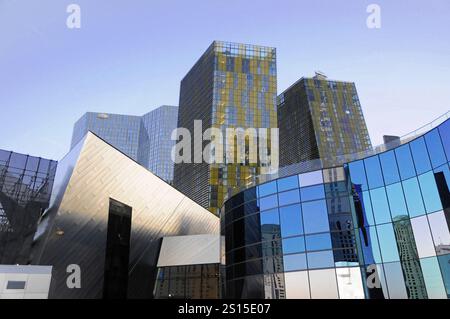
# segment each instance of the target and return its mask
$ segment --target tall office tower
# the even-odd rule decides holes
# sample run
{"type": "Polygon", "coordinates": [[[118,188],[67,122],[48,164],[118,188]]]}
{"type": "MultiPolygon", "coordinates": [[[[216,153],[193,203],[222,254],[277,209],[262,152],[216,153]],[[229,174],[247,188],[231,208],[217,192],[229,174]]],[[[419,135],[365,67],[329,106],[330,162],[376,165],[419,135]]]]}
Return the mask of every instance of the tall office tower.
{"type": "Polygon", "coordinates": [[[300,162],[321,158],[325,166],[334,166],[336,156],[351,154],[367,150],[372,147],[356,89],[355,83],[329,80],[321,73],[317,72],[313,78],[302,78],[278,96],[278,121],[280,138],[280,167],[300,162]]]}
{"type": "MultiPolygon", "coordinates": [[[[173,174],[174,164],[171,155],[172,148],[176,142],[170,138],[173,130],[177,127],[178,110],[178,106],[172,106],[164,105],[142,116],[142,121],[148,136],[148,150],[142,149],[142,153],[148,154],[147,158],[147,162],[142,164],[152,172],[164,180],[172,184],[173,180],[173,174]]],[[[146,146],[142,145],[143,149],[146,146]]]]}
{"type": "MultiPolygon", "coordinates": [[[[276,49],[267,47],[214,41],[187,74],[181,82],[178,123],[178,127],[186,128],[194,137],[194,120],[201,120],[203,132],[209,128],[219,128],[225,136],[225,128],[277,128],[276,97],[276,49]]],[[[245,164],[234,164],[227,162],[220,164],[208,164],[204,161],[197,163],[183,163],[175,164],[174,175],[174,186],[212,212],[217,213],[227,195],[236,191],[241,187],[253,181],[260,171],[261,166],[260,162],[253,164],[246,160],[245,164]]],[[[191,156],[195,159],[193,154],[200,154],[208,141],[194,145],[191,156]]]]}
{"type": "Polygon", "coordinates": [[[89,112],[85,114],[75,123],[72,138],[71,149],[86,135],[89,130],[142,165],[167,182],[172,184],[173,176],[173,162],[171,156],[171,149],[175,142],[171,140],[171,134],[177,125],[177,121],[178,107],[164,105],[142,116],[137,116],[89,112]]]}

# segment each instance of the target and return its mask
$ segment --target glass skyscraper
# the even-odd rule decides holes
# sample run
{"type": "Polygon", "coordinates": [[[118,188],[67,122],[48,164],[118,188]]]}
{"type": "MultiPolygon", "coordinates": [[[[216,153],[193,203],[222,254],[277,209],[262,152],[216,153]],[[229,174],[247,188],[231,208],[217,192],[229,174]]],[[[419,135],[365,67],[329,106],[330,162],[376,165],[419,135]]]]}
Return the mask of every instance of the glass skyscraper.
{"type": "MultiPolygon", "coordinates": [[[[193,136],[194,128],[194,120],[202,120],[203,131],[211,127],[220,129],[225,134],[225,128],[277,128],[276,95],[276,52],[275,48],[233,43],[214,41],[188,73],[181,82],[179,109],[178,127],[188,129],[193,136]]],[[[185,163],[175,164],[174,175],[174,186],[212,212],[217,213],[227,195],[252,182],[260,171],[259,163],[234,164],[230,163],[220,164],[208,164],[204,161],[200,163],[185,163]]],[[[192,149],[196,155],[203,149],[192,149]]]]}
{"type": "Polygon", "coordinates": [[[296,163],[320,158],[326,166],[334,166],[336,157],[365,151],[371,148],[371,143],[356,89],[355,84],[351,82],[346,82],[329,80],[323,75],[318,72],[314,78],[302,78],[278,96],[278,123],[280,130],[280,167],[296,163]]]}
{"type": "Polygon", "coordinates": [[[172,183],[173,177],[173,162],[171,158],[171,150],[174,143],[171,139],[171,133],[176,128],[177,122],[178,107],[164,105],[142,116],[137,116],[89,112],[85,114],[75,123],[72,138],[71,149],[83,138],[89,130],[136,161],[148,169],[167,182],[172,183]]]}

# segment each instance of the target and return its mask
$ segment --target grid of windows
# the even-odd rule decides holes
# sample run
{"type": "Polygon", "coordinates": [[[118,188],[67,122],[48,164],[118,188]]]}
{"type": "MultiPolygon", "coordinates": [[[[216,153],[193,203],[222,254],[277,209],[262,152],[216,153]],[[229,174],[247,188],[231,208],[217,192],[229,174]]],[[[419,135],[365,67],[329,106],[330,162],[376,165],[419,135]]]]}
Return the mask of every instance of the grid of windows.
{"type": "Polygon", "coordinates": [[[269,274],[276,274],[281,281],[282,297],[294,298],[450,298],[450,292],[450,184],[449,155],[450,119],[437,128],[410,142],[387,152],[336,167],[277,179],[245,190],[226,201],[222,212],[221,231],[225,238],[226,264],[226,296],[237,298],[273,298],[263,292],[271,290],[271,284],[261,279],[269,274]],[[268,263],[279,265],[276,269],[268,267],[268,263]],[[245,284],[253,281],[252,291],[245,284]]]}

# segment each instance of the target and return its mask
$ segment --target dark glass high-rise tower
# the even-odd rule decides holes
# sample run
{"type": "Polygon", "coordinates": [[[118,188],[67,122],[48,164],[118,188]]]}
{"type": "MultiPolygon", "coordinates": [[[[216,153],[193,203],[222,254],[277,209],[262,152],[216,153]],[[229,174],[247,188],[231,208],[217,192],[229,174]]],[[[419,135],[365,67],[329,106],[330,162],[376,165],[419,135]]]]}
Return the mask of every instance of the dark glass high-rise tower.
{"type": "Polygon", "coordinates": [[[371,142],[364,118],[356,89],[355,83],[329,80],[322,74],[317,72],[313,78],[302,78],[282,93],[278,99],[278,121],[280,132],[280,167],[304,161],[320,158],[326,166],[334,165],[336,156],[351,154],[365,151],[371,148],[371,142]]]}
{"type": "MultiPolygon", "coordinates": [[[[194,129],[194,120],[201,120],[203,131],[209,128],[219,128],[225,136],[225,128],[277,128],[276,99],[276,48],[214,41],[188,73],[181,82],[178,123],[178,128],[187,128],[193,137],[194,129]]],[[[261,167],[259,163],[231,164],[208,164],[203,161],[199,163],[185,163],[175,164],[174,175],[174,186],[212,212],[217,213],[227,195],[252,182],[259,173],[261,167]]],[[[193,154],[199,154],[202,149],[193,149],[193,154]]]]}

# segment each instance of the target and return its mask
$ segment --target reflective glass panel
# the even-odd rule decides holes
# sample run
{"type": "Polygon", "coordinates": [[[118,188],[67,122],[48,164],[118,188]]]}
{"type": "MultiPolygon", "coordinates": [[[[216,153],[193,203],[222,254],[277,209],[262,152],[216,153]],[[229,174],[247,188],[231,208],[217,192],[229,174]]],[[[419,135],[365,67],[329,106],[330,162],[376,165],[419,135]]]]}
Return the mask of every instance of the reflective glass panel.
{"type": "Polygon", "coordinates": [[[399,261],[399,256],[397,248],[396,238],[393,229],[392,224],[385,224],[377,226],[377,230],[380,248],[384,264],[385,263],[399,261]]]}
{"type": "Polygon", "coordinates": [[[436,257],[430,257],[426,258],[420,259],[420,263],[421,265],[426,287],[427,288],[428,298],[433,299],[446,299],[447,297],[446,290],[443,282],[441,273],[438,262],[436,257]]]}
{"type": "Polygon", "coordinates": [[[268,195],[273,194],[277,192],[277,188],[276,181],[271,181],[273,182],[266,183],[258,186],[259,196],[262,197],[268,195]]]}
{"type": "Polygon", "coordinates": [[[389,202],[392,218],[394,218],[397,216],[408,216],[408,212],[407,210],[401,183],[395,183],[397,184],[393,184],[386,187],[386,190],[389,202]]]}
{"type": "Polygon", "coordinates": [[[264,211],[260,213],[261,226],[262,225],[280,225],[280,221],[278,213],[278,209],[271,209],[273,210],[264,211]]]}
{"type": "Polygon", "coordinates": [[[364,160],[365,167],[369,188],[372,189],[380,187],[384,185],[383,177],[381,171],[380,163],[378,157],[379,156],[373,156],[364,160]]]}
{"type": "Polygon", "coordinates": [[[329,183],[333,182],[344,181],[345,179],[345,173],[343,167],[335,167],[337,168],[332,168],[323,170],[324,182],[325,183],[329,183]]]}
{"type": "Polygon", "coordinates": [[[304,252],[305,250],[305,244],[304,237],[302,236],[300,237],[294,237],[283,239],[282,244],[283,254],[288,254],[304,252]]]}
{"type": "Polygon", "coordinates": [[[286,205],[300,202],[300,197],[298,189],[293,189],[295,190],[288,191],[281,193],[278,194],[279,198],[279,206],[283,206],[286,205]]]}
{"type": "Polygon", "coordinates": [[[450,254],[446,254],[448,255],[439,256],[438,259],[441,271],[444,284],[446,288],[447,296],[449,296],[450,298],[450,254]]]}
{"type": "Polygon", "coordinates": [[[435,168],[447,162],[447,161],[438,130],[434,129],[425,135],[425,139],[428,151],[432,164],[433,168],[435,168]]]}
{"type": "Polygon", "coordinates": [[[300,271],[298,272],[289,272],[284,274],[285,279],[286,299],[310,299],[310,291],[308,275],[308,271],[300,271]]]}
{"type": "Polygon", "coordinates": [[[389,293],[391,299],[408,299],[408,296],[405,284],[403,273],[400,262],[396,262],[392,263],[384,263],[384,272],[386,279],[388,287],[389,293]]]}
{"type": "Polygon", "coordinates": [[[298,178],[295,174],[294,176],[292,176],[280,179],[277,181],[278,185],[278,191],[280,192],[291,189],[298,188],[298,178]]]}
{"type": "Polygon", "coordinates": [[[283,257],[284,269],[285,271],[289,271],[302,270],[307,269],[306,256],[305,254],[296,254],[292,255],[284,255],[283,257]]]}
{"type": "Polygon", "coordinates": [[[325,200],[316,201],[308,202],[302,204],[303,219],[304,221],[305,233],[317,233],[329,231],[329,226],[327,209],[325,200]]]}
{"type": "Polygon", "coordinates": [[[380,160],[383,174],[386,185],[392,184],[400,181],[400,178],[394,151],[389,151],[379,155],[380,160]]]}
{"type": "Polygon", "coordinates": [[[261,211],[265,210],[278,206],[277,195],[272,195],[267,197],[261,198],[259,199],[260,209],[261,211]]]}
{"type": "Polygon", "coordinates": [[[425,209],[424,204],[422,200],[422,195],[419,186],[417,178],[413,176],[413,178],[406,180],[402,182],[403,189],[405,196],[408,210],[411,217],[413,217],[425,214],[425,209]]]}
{"type": "Polygon", "coordinates": [[[379,189],[371,190],[370,193],[372,203],[372,207],[374,215],[375,221],[378,224],[384,223],[391,222],[391,217],[388,203],[385,190],[384,188],[377,188],[379,189]]]}
{"type": "Polygon", "coordinates": [[[362,207],[365,218],[368,225],[375,225],[375,219],[374,221],[372,206],[369,192],[368,191],[364,191],[363,193],[362,191],[362,207]]]}
{"type": "Polygon", "coordinates": [[[338,299],[338,292],[337,285],[336,274],[334,269],[326,269],[322,270],[317,270],[309,271],[309,275],[311,291],[311,299],[338,299]]]}
{"type": "Polygon", "coordinates": [[[417,174],[421,174],[431,170],[431,166],[430,161],[423,137],[420,137],[410,143],[410,147],[412,152],[414,163],[416,168],[417,174]]]}
{"type": "Polygon", "coordinates": [[[356,162],[349,163],[348,166],[349,168],[351,181],[353,184],[360,185],[362,190],[368,190],[367,180],[366,177],[365,172],[364,165],[363,161],[354,161],[356,162]]]}
{"type": "Polygon", "coordinates": [[[395,149],[395,152],[399,169],[401,178],[403,180],[410,178],[416,175],[416,174],[412,158],[410,151],[409,145],[408,144],[402,146],[395,149]]]}
{"type": "Polygon", "coordinates": [[[352,267],[348,268],[337,268],[336,271],[340,299],[364,299],[365,297],[363,286],[362,282],[361,271],[359,267],[352,267]]]}
{"type": "Polygon", "coordinates": [[[436,183],[433,172],[430,172],[423,174],[418,177],[420,186],[422,192],[423,198],[427,212],[427,213],[431,213],[442,209],[442,206],[441,202],[436,183]]]}
{"type": "Polygon", "coordinates": [[[319,185],[302,188],[300,190],[302,201],[307,201],[320,199],[325,197],[325,194],[323,184],[319,185]]]}
{"type": "Polygon", "coordinates": [[[422,216],[411,219],[411,223],[413,231],[417,249],[419,257],[422,258],[426,257],[435,256],[435,251],[431,234],[428,223],[427,216],[422,216]]]}
{"type": "Polygon", "coordinates": [[[296,236],[303,234],[302,210],[300,205],[293,205],[289,206],[280,208],[281,229],[282,237],[296,236]]]}
{"type": "Polygon", "coordinates": [[[302,174],[299,175],[299,181],[300,187],[303,187],[312,185],[321,184],[323,183],[322,172],[321,170],[318,171],[310,172],[302,174]]]}
{"type": "Polygon", "coordinates": [[[450,223],[447,220],[445,215],[443,211],[442,211],[428,215],[429,224],[431,229],[432,235],[434,242],[437,255],[450,254],[450,236],[449,227],[450,223]]]}
{"type": "Polygon", "coordinates": [[[450,121],[448,120],[447,120],[438,127],[441,138],[442,144],[443,144],[447,159],[448,161],[450,158],[450,121]]]}
{"type": "Polygon", "coordinates": [[[308,266],[309,269],[328,268],[334,267],[334,256],[332,250],[327,250],[329,251],[308,252],[307,254],[308,266]]]}
{"type": "Polygon", "coordinates": [[[322,234],[310,235],[306,236],[306,246],[307,250],[311,251],[316,250],[323,250],[332,249],[332,245],[330,233],[324,233],[322,234]]]}

